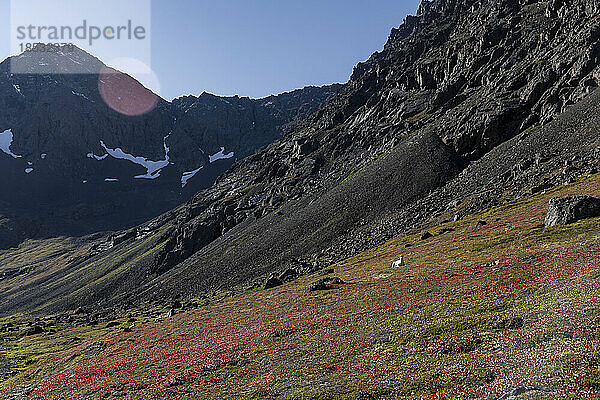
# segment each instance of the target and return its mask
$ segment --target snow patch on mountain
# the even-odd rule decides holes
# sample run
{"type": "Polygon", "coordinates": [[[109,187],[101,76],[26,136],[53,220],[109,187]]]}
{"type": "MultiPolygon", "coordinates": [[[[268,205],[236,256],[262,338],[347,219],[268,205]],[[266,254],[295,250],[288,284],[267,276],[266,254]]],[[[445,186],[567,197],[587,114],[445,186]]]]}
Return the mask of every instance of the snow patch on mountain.
{"type": "Polygon", "coordinates": [[[92,158],[97,160],[99,161],[104,159],[108,157],[108,154],[106,154],[102,156],[98,156],[92,153],[88,153],[87,156],[88,158],[92,158]]]}
{"type": "Polygon", "coordinates": [[[6,154],[14,158],[22,158],[20,157],[22,156],[14,154],[10,149],[11,144],[12,146],[13,139],[13,135],[11,130],[10,129],[0,133],[0,150],[6,154]]]}
{"type": "Polygon", "coordinates": [[[85,99],[89,101],[91,100],[85,95],[81,93],[77,92],[76,92],[72,90],[72,94],[73,94],[77,96],[85,99]]]}
{"type": "Polygon", "coordinates": [[[182,188],[186,186],[187,182],[197,174],[203,167],[204,166],[202,166],[197,169],[193,171],[185,172],[183,174],[181,180],[182,188]]]}
{"type": "Polygon", "coordinates": [[[126,160],[146,168],[146,174],[135,176],[134,179],[157,179],[160,175],[161,170],[170,164],[169,152],[170,150],[167,144],[167,140],[170,137],[170,133],[163,138],[163,145],[165,152],[165,160],[153,161],[141,156],[137,156],[127,153],[120,148],[111,149],[101,139],[100,144],[106,152],[106,154],[99,156],[88,152],[87,157],[100,161],[105,159],[109,156],[116,159],[126,160]]]}
{"type": "Polygon", "coordinates": [[[209,156],[209,162],[212,163],[218,160],[223,159],[228,159],[233,157],[235,152],[231,152],[227,154],[224,153],[225,149],[224,147],[221,147],[219,152],[209,156]]]}
{"type": "MultiPolygon", "coordinates": [[[[74,59],[73,57],[66,55],[67,58],[74,63],[80,65],[82,65],[82,62],[79,61],[74,59]]],[[[61,54],[65,55],[64,53],[61,54]]]]}
{"type": "Polygon", "coordinates": [[[136,179],[155,179],[159,177],[161,169],[169,165],[170,162],[169,157],[169,148],[166,143],[169,136],[168,134],[163,140],[163,143],[165,151],[165,160],[153,161],[141,156],[136,156],[126,153],[120,148],[112,149],[106,146],[104,142],[100,141],[101,145],[110,156],[116,159],[123,159],[139,165],[147,169],[147,174],[135,176],[136,179]]]}

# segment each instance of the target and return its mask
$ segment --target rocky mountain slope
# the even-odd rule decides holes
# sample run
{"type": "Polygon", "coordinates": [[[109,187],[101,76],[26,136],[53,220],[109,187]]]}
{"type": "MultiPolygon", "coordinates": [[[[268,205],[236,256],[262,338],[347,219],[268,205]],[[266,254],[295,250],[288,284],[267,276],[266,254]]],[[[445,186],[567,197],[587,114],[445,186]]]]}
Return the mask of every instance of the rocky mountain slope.
{"type": "MultiPolygon", "coordinates": [[[[35,260],[33,272],[16,263],[11,270],[11,288],[45,286],[34,295],[16,288],[6,295],[1,310],[43,307],[53,309],[92,304],[102,307],[133,304],[146,300],[171,300],[235,288],[255,286],[273,272],[307,273],[377,245],[402,232],[421,229],[439,220],[459,218],[477,210],[559,185],[596,167],[596,156],[598,94],[588,96],[598,86],[600,53],[598,3],[588,0],[540,2],[531,0],[513,1],[436,0],[423,2],[416,16],[409,17],[391,35],[384,49],[356,67],[351,79],[330,102],[267,148],[237,163],[209,189],[197,193],[188,203],[137,228],[107,236],[81,239],[86,245],[77,247],[72,243],[58,243],[54,257],[44,250],[48,243],[32,243],[5,257],[7,266],[16,254],[45,254],[35,260]],[[62,265],[49,261],[60,256],[62,265]]],[[[203,113],[191,100],[184,99],[175,104],[199,114],[203,113]]]]}
{"type": "Polygon", "coordinates": [[[236,97],[226,98],[205,94],[178,99],[170,103],[158,97],[129,76],[110,69],[89,54],[75,48],[73,52],[49,53],[27,53],[5,60],[0,66],[0,165],[3,172],[0,199],[0,215],[4,216],[0,225],[0,248],[15,244],[24,238],[87,234],[91,232],[124,229],[143,222],[184,202],[194,193],[207,187],[236,160],[252,154],[278,138],[295,123],[321,107],[338,89],[338,85],[322,88],[312,87],[258,100],[236,97]],[[45,66],[61,67],[64,73],[58,74],[36,70],[45,66]],[[36,72],[29,74],[11,74],[13,62],[22,70],[36,72]]]}
{"type": "MultiPolygon", "coordinates": [[[[0,373],[12,378],[0,384],[0,399],[158,398],[255,399],[283,398],[372,399],[596,399],[600,396],[599,218],[585,218],[569,225],[545,226],[548,205],[565,196],[600,196],[600,80],[599,5],[595,1],[425,0],[417,13],[392,33],[385,49],[357,67],[351,79],[330,102],[261,151],[235,163],[213,186],[194,195],[186,204],[131,229],[107,234],[25,241],[19,248],[0,251],[0,338],[3,342],[0,373]]],[[[220,100],[206,95],[175,101],[179,121],[198,116],[210,121],[208,107],[225,107],[220,100]]],[[[210,146],[211,127],[203,126],[192,135],[187,122],[179,127],[203,146],[210,146]]]]}
{"type": "MultiPolygon", "coordinates": [[[[227,286],[252,276],[292,266],[307,270],[385,240],[402,227],[410,227],[446,210],[449,205],[475,193],[463,193],[459,173],[471,175],[468,166],[502,143],[518,135],[527,136],[591,92],[598,85],[600,48],[597,3],[590,1],[557,2],[515,1],[445,1],[423,2],[416,17],[408,17],[401,27],[393,31],[384,50],[357,66],[351,80],[331,102],[284,139],[240,163],[208,191],[198,195],[176,213],[177,228],[168,234],[165,246],[154,261],[153,272],[171,271],[150,292],[163,289],[165,293],[193,293],[215,284],[227,286]],[[415,214],[406,211],[423,205],[425,196],[448,184],[449,201],[415,214]],[[397,213],[405,216],[388,223],[387,235],[378,229],[397,213]]],[[[491,159],[482,162],[497,178],[513,181],[520,173],[502,174],[491,159]]],[[[524,169],[536,160],[532,153],[530,159],[510,158],[524,169]]],[[[541,146],[539,161],[551,155],[553,151],[541,146]]],[[[481,180],[472,191],[486,191],[481,180]]],[[[590,143],[583,141],[578,143],[582,150],[590,143]]]]}

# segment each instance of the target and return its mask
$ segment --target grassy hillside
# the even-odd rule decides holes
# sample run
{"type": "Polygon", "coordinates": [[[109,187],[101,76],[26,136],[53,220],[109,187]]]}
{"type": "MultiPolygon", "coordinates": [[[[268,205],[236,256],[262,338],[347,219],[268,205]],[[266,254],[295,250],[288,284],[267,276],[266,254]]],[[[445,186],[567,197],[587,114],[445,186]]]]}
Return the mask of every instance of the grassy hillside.
{"type": "Polygon", "coordinates": [[[161,238],[168,225],[131,242],[113,245],[108,235],[99,234],[81,238],[67,238],[63,237],[41,240],[29,240],[21,244],[18,248],[0,251],[0,291],[2,295],[0,302],[0,316],[16,312],[45,314],[61,310],[73,310],[82,304],[96,304],[99,308],[106,299],[127,297],[127,291],[115,285],[116,281],[128,282],[132,286],[140,280],[139,276],[148,273],[143,269],[134,270],[134,266],[138,267],[148,264],[165,243],[161,238]],[[110,254],[101,248],[110,247],[110,254]]]}
{"type": "Polygon", "coordinates": [[[21,373],[2,385],[1,394],[31,399],[208,399],[233,398],[324,399],[351,398],[463,399],[474,398],[495,399],[515,387],[530,385],[535,389],[520,398],[567,399],[597,399],[600,395],[600,218],[561,227],[544,228],[543,222],[549,198],[574,194],[600,195],[600,175],[591,175],[566,186],[432,228],[433,238],[421,240],[421,234],[403,235],[386,244],[333,267],[336,275],[348,283],[327,291],[308,293],[303,289],[320,276],[308,276],[278,288],[230,297],[163,319],[165,310],[141,309],[110,326],[65,327],[56,332],[30,336],[13,342],[8,355],[20,361],[21,373]],[[403,254],[408,266],[394,269],[389,264],[403,254]]]}

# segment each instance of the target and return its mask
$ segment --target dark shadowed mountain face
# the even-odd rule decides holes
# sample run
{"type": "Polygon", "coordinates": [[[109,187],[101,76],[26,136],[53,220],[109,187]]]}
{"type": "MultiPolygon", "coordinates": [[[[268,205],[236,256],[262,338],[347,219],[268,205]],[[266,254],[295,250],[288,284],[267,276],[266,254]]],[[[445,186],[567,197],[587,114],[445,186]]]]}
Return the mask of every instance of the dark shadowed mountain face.
{"type": "Polygon", "coordinates": [[[197,191],[211,186],[215,179],[237,160],[252,154],[281,136],[284,131],[320,107],[338,90],[339,86],[306,89],[258,100],[237,97],[223,98],[207,94],[177,99],[172,104],[155,95],[129,76],[107,68],[99,60],[76,48],[73,53],[26,53],[0,63],[0,168],[2,172],[0,198],[0,248],[16,244],[24,238],[87,234],[91,232],[122,229],[136,225],[180,204],[197,191]],[[11,62],[19,63],[19,70],[37,70],[45,65],[59,66],[66,72],[83,69],[87,74],[11,74],[11,62]]]}
{"type": "MultiPolygon", "coordinates": [[[[186,204],[138,227],[100,239],[94,238],[65,262],[65,271],[76,277],[67,289],[63,282],[43,286],[45,299],[37,295],[36,306],[55,298],[52,307],[100,303],[134,303],[141,300],[185,297],[250,283],[293,265],[299,272],[308,272],[371,247],[408,229],[417,228],[449,213],[459,215],[563,183],[568,179],[597,167],[598,93],[588,96],[597,88],[600,77],[600,7],[595,0],[537,2],[533,0],[424,0],[417,15],[409,17],[392,33],[384,49],[356,67],[351,79],[328,103],[264,149],[237,163],[210,188],[197,193],[186,204]],[[77,297],[64,298],[63,294],[84,287],[77,297]]],[[[179,135],[175,142],[160,129],[148,157],[164,157],[164,142],[171,154],[189,162],[175,177],[195,167],[193,161],[203,153],[190,143],[211,148],[208,152],[242,151],[214,141],[215,125],[242,132],[235,143],[246,143],[248,124],[228,117],[206,125],[210,107],[231,111],[248,107],[243,99],[220,99],[205,95],[197,99],[185,98],[172,103],[178,112],[171,135],[179,135]]],[[[255,107],[288,109],[287,97],[256,101],[255,107]]],[[[16,292],[8,302],[30,308],[30,293],[16,292]]],[[[252,122],[270,138],[269,128],[257,111],[252,122]]],[[[161,101],[147,117],[162,121],[161,101]]],[[[105,145],[133,151],[115,138],[105,145]]],[[[89,149],[101,155],[101,144],[89,149]]],[[[10,149],[19,154],[20,142],[10,149]]]]}

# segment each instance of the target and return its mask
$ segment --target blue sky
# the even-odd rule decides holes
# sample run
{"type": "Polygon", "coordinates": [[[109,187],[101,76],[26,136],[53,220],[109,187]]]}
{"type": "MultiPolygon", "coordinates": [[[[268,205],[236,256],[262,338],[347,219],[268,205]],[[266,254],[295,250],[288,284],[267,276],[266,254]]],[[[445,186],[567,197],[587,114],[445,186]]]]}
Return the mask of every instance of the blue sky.
{"type": "MultiPolygon", "coordinates": [[[[152,0],[152,68],[160,83],[160,94],[168,99],[187,94],[199,94],[204,91],[222,95],[235,95],[261,97],[305,86],[347,81],[355,64],[366,59],[374,52],[382,49],[392,27],[398,27],[407,14],[414,14],[418,4],[418,0],[379,0],[375,3],[364,0],[152,0]]],[[[9,27],[10,0],[0,0],[1,26],[9,27]]],[[[5,40],[0,40],[0,55],[8,56],[10,29],[6,27],[5,40]]]]}

